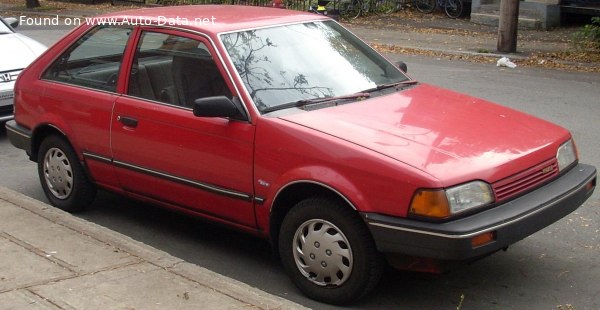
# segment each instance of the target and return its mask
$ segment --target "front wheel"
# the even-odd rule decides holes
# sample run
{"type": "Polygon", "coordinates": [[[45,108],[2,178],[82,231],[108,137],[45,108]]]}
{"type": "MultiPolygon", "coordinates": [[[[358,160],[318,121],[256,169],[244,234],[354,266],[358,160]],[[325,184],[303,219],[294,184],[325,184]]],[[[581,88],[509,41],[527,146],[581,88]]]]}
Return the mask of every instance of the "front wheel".
{"type": "Polygon", "coordinates": [[[94,201],[96,191],[96,187],[90,182],[70,144],[64,138],[54,135],[45,138],[39,147],[38,158],[38,172],[41,184],[45,194],[52,205],[69,212],[74,212],[82,210],[94,201]]]}
{"type": "Polygon", "coordinates": [[[313,299],[333,304],[343,304],[350,303],[362,297],[375,288],[381,277],[384,264],[380,254],[376,250],[375,245],[368,230],[363,222],[354,211],[335,201],[316,197],[303,200],[291,209],[284,219],[279,236],[279,250],[283,265],[294,283],[304,294],[313,299]]]}

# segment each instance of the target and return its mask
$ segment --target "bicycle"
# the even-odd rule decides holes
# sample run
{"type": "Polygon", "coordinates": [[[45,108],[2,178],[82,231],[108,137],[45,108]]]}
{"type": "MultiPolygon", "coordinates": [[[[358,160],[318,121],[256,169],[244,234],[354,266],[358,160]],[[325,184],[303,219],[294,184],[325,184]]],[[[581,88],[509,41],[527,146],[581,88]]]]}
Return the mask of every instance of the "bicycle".
{"type": "Polygon", "coordinates": [[[323,15],[327,15],[337,20],[337,17],[341,16],[349,18],[354,19],[362,15],[366,15],[370,10],[371,4],[371,0],[319,0],[316,5],[309,5],[308,12],[323,15]]]}
{"type": "Polygon", "coordinates": [[[415,7],[419,12],[427,14],[432,13],[435,9],[437,5],[445,8],[445,12],[447,16],[454,19],[462,15],[463,8],[463,4],[461,0],[437,0],[437,4],[435,0],[396,0],[393,5],[383,12],[388,14],[400,11],[410,7],[415,7]]]}
{"type": "Polygon", "coordinates": [[[455,19],[459,17],[463,14],[464,6],[462,0],[415,0],[416,6],[419,11],[426,14],[431,13],[435,10],[436,6],[444,9],[446,15],[450,18],[455,19]]]}

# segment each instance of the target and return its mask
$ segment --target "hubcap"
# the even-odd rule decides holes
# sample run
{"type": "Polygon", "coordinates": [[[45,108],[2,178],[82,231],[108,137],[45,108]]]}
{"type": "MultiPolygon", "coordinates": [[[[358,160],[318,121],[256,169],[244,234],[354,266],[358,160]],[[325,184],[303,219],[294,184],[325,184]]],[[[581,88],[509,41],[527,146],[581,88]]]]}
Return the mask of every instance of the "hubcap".
{"type": "Polygon", "coordinates": [[[57,148],[51,148],[46,153],[43,164],[43,170],[45,181],[52,195],[59,199],[66,199],[72,191],[73,187],[73,177],[72,168],[70,163],[63,151],[57,148]]]}
{"type": "Polygon", "coordinates": [[[298,228],[294,236],[294,247],[293,251],[295,262],[299,270],[307,279],[320,286],[338,286],[347,281],[352,271],[353,261],[352,252],[349,241],[339,228],[327,221],[320,219],[314,219],[305,222],[298,228]]]}

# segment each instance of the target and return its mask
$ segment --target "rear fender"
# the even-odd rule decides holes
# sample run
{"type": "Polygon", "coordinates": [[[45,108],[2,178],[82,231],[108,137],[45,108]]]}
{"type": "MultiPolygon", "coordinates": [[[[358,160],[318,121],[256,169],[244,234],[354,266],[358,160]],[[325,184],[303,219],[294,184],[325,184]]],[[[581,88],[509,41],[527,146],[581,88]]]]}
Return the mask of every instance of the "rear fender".
{"type": "Polygon", "coordinates": [[[53,132],[57,132],[64,136],[71,145],[75,151],[80,161],[83,161],[82,153],[80,149],[76,148],[77,143],[71,140],[72,136],[72,127],[62,118],[57,115],[53,114],[45,114],[41,119],[38,125],[34,128],[32,138],[32,152],[30,156],[33,161],[37,161],[37,153],[40,145],[46,136],[47,136],[53,132]]]}

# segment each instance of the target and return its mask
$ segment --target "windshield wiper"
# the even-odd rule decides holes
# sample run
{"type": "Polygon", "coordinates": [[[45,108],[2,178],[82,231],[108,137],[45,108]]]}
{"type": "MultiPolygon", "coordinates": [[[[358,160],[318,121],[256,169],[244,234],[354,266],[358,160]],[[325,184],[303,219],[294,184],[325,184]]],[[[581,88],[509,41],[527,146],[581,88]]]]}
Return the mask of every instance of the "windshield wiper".
{"type": "Polygon", "coordinates": [[[266,108],[266,109],[262,110],[263,113],[267,113],[279,110],[296,107],[301,107],[307,105],[320,103],[333,101],[340,100],[347,100],[352,99],[367,98],[371,95],[367,92],[358,92],[360,93],[355,93],[347,95],[314,98],[310,99],[305,99],[297,101],[266,108]]]}
{"type": "Polygon", "coordinates": [[[401,86],[412,85],[416,84],[419,82],[416,80],[404,80],[406,81],[396,82],[394,83],[380,84],[375,87],[365,90],[362,92],[369,93],[375,91],[376,91],[389,88],[401,86]]]}
{"type": "Polygon", "coordinates": [[[296,107],[301,107],[307,105],[340,100],[354,99],[363,98],[367,98],[371,96],[370,94],[371,92],[393,87],[405,86],[417,84],[419,82],[416,80],[406,80],[398,82],[385,84],[380,84],[375,87],[356,93],[351,94],[347,95],[327,97],[322,97],[309,99],[305,99],[297,101],[266,108],[261,112],[265,113],[269,113],[274,111],[286,109],[296,107]]]}

